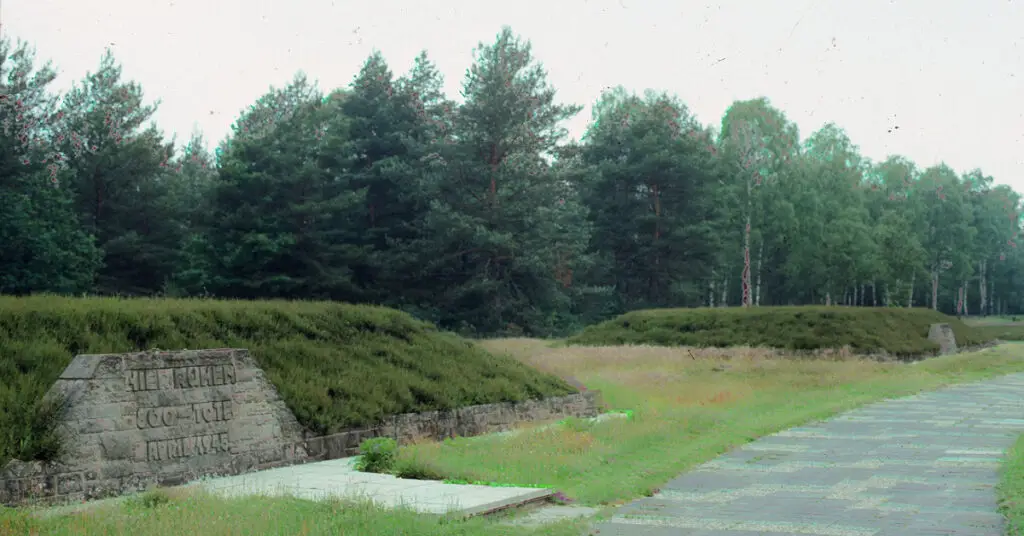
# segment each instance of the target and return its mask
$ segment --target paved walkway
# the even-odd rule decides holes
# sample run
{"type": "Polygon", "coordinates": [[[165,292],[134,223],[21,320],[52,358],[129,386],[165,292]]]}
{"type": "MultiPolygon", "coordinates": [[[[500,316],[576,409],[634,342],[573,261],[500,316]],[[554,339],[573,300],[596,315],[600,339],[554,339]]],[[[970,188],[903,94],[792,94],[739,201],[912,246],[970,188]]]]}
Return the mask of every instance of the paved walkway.
{"type": "Polygon", "coordinates": [[[669,482],[655,496],[636,500],[620,509],[610,520],[595,527],[601,536],[741,536],[793,534],[819,536],[905,536],[928,535],[1003,536],[1004,520],[998,513],[995,488],[1003,455],[1024,429],[1024,374],[1016,374],[985,382],[961,385],[867,406],[814,425],[791,429],[747,444],[669,482]]]}

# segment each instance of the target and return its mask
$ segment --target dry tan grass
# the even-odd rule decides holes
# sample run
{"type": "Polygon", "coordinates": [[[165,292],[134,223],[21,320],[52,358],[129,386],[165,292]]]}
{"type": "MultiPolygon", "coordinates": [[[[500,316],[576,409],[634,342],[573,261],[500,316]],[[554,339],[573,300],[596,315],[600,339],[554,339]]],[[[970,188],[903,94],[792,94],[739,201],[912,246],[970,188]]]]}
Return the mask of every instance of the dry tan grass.
{"type": "Polygon", "coordinates": [[[855,356],[848,349],[818,353],[813,360],[806,356],[794,357],[778,350],[745,347],[717,348],[663,347],[659,346],[553,347],[548,342],[534,339],[512,338],[481,341],[480,345],[491,352],[509,355],[539,369],[567,379],[578,381],[590,388],[614,385],[649,393],[650,397],[672,406],[728,405],[748,398],[758,391],[777,391],[781,388],[813,388],[866,379],[891,370],[901,365],[880,362],[863,356],[855,356]]]}

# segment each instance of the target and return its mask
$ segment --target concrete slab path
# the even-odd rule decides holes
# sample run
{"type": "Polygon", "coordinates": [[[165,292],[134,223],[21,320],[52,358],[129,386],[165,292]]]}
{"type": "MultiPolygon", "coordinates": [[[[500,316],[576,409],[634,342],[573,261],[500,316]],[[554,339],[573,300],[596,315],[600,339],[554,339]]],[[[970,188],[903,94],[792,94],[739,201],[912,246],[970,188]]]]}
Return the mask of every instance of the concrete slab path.
{"type": "Polygon", "coordinates": [[[1003,536],[1004,519],[997,511],[996,487],[1003,455],[1024,429],[1024,374],[1015,374],[984,382],[960,385],[866,406],[823,422],[778,433],[740,447],[669,482],[655,496],[639,499],[619,509],[611,519],[594,527],[601,536],[743,536],[766,535],[883,536],[948,535],[1003,536]]]}
{"type": "Polygon", "coordinates": [[[314,500],[333,498],[366,498],[386,507],[404,506],[423,513],[460,515],[464,516],[479,515],[544,499],[554,494],[553,490],[529,488],[450,484],[434,481],[402,479],[389,475],[358,472],[353,466],[357,458],[345,458],[278,468],[234,476],[205,479],[186,485],[201,487],[208,491],[225,496],[241,496],[257,494],[274,495],[287,495],[314,500]]]}

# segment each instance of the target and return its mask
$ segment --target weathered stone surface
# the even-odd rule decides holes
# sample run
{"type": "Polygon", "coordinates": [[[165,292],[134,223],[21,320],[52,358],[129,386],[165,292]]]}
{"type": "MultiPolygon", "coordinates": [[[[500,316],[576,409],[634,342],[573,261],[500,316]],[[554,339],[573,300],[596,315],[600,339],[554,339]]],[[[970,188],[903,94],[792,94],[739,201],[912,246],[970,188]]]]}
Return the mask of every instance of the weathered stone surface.
{"type": "Polygon", "coordinates": [[[58,464],[25,463],[14,461],[0,471],[0,503],[20,503],[30,499],[85,499],[134,491],[152,484],[173,484],[207,475],[232,474],[257,469],[288,457],[290,462],[305,460],[306,452],[294,447],[303,437],[301,427],[245,349],[208,350],[77,356],[64,371],[47,396],[63,396],[66,404],[58,426],[64,437],[65,454],[58,464]]]}
{"type": "Polygon", "coordinates": [[[517,423],[571,417],[592,417],[599,414],[603,405],[598,391],[588,391],[561,397],[515,403],[499,403],[391,417],[373,428],[350,430],[327,436],[315,436],[302,428],[245,349],[208,350],[76,356],[46,396],[62,396],[66,402],[58,426],[64,436],[64,456],[54,463],[12,461],[0,470],[0,504],[58,503],[113,496],[142,490],[153,485],[177,485],[205,476],[233,475],[310,461],[334,459],[358,454],[359,443],[368,438],[389,436],[404,444],[420,440],[484,434],[512,429],[517,423]]]}
{"type": "Polygon", "coordinates": [[[949,324],[939,323],[930,325],[928,339],[940,345],[940,355],[944,355],[957,353],[958,349],[954,333],[949,324]]]}

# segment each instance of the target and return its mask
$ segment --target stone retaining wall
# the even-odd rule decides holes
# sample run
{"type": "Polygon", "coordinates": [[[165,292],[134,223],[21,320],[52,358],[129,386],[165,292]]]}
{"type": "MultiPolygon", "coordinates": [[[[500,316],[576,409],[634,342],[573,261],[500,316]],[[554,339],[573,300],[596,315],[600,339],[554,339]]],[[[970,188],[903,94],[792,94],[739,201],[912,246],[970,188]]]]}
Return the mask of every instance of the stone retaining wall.
{"type": "Polygon", "coordinates": [[[476,435],[512,429],[517,423],[574,417],[591,417],[601,413],[600,393],[589,391],[541,400],[471,406],[451,410],[393,416],[375,427],[316,437],[303,430],[245,349],[210,350],[76,356],[47,396],[61,396],[66,403],[58,428],[64,437],[65,455],[53,463],[12,461],[0,470],[0,504],[15,506],[33,503],[50,504],[85,500],[136,492],[154,485],[176,485],[207,476],[235,475],[270,468],[356,455],[361,440],[388,435],[404,445],[414,440],[476,435]]]}
{"type": "Polygon", "coordinates": [[[603,405],[599,391],[587,391],[564,396],[513,403],[500,403],[470,406],[453,410],[403,414],[387,419],[381,426],[358,430],[351,430],[326,436],[310,437],[297,447],[307,452],[310,460],[326,460],[357,455],[359,445],[363,440],[376,437],[392,437],[400,444],[407,444],[419,440],[442,440],[446,438],[460,436],[465,437],[510,430],[520,423],[577,417],[581,418],[594,417],[601,413],[603,405]]]}

